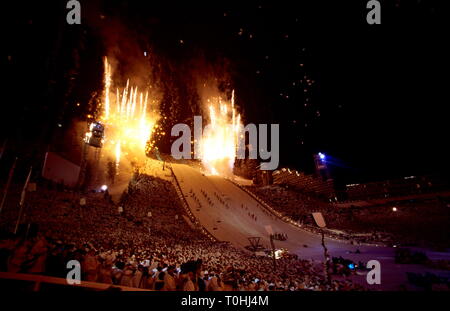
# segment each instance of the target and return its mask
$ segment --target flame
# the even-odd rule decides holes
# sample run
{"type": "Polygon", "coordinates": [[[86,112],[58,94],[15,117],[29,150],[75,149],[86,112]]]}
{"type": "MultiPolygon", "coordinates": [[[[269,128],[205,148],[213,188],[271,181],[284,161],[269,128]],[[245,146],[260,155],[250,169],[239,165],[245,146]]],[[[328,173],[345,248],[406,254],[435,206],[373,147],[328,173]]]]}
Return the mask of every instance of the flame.
{"type": "Polygon", "coordinates": [[[223,102],[222,97],[215,97],[207,100],[208,104],[209,118],[210,120],[209,129],[206,129],[200,142],[200,150],[202,162],[210,175],[218,175],[231,176],[233,171],[234,161],[236,157],[238,139],[240,124],[240,114],[237,114],[234,102],[234,90],[232,93],[231,103],[223,102]]]}
{"type": "Polygon", "coordinates": [[[104,59],[104,96],[103,100],[104,104],[104,110],[100,120],[105,126],[105,140],[104,149],[116,158],[116,165],[118,165],[122,155],[131,155],[135,157],[140,157],[145,155],[145,148],[147,143],[151,137],[152,129],[156,123],[157,117],[148,113],[149,103],[149,96],[148,91],[140,91],[137,86],[130,85],[130,80],[128,79],[125,87],[122,88],[115,83],[115,92],[111,92],[113,82],[111,66],[108,62],[107,56],[104,59]]]}

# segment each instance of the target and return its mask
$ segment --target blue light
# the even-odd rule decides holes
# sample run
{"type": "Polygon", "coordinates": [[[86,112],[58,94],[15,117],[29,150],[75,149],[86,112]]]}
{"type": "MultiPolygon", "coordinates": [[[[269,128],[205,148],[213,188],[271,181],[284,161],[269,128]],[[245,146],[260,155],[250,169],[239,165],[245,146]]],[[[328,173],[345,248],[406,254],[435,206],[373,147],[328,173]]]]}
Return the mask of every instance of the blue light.
{"type": "Polygon", "coordinates": [[[347,266],[352,270],[355,268],[355,265],[352,263],[347,266]]]}
{"type": "Polygon", "coordinates": [[[318,154],[321,160],[324,160],[325,158],[325,154],[324,154],[320,152],[318,154]]]}

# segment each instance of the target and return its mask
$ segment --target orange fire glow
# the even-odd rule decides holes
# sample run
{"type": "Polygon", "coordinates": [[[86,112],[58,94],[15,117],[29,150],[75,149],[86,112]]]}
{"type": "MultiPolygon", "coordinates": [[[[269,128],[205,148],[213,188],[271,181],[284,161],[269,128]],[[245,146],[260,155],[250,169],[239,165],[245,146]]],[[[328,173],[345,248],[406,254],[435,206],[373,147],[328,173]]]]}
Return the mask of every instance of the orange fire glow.
{"type": "Polygon", "coordinates": [[[150,100],[148,91],[140,91],[137,86],[130,86],[130,80],[127,80],[126,86],[121,88],[115,84],[116,89],[114,93],[110,91],[113,86],[111,65],[108,63],[108,59],[105,56],[104,63],[104,87],[103,112],[100,120],[105,126],[105,141],[103,149],[108,153],[114,156],[116,160],[116,165],[119,165],[122,155],[129,156],[136,158],[142,158],[145,154],[145,148],[147,143],[151,137],[152,130],[158,118],[154,109],[152,115],[149,112],[151,104],[156,104],[156,100],[150,100]]]}
{"type": "Polygon", "coordinates": [[[231,102],[224,101],[220,96],[209,98],[207,101],[210,122],[209,129],[206,129],[200,142],[200,148],[202,163],[209,174],[214,175],[231,176],[233,171],[234,161],[236,157],[239,129],[241,122],[240,114],[237,114],[234,102],[234,90],[232,94],[231,102]]]}

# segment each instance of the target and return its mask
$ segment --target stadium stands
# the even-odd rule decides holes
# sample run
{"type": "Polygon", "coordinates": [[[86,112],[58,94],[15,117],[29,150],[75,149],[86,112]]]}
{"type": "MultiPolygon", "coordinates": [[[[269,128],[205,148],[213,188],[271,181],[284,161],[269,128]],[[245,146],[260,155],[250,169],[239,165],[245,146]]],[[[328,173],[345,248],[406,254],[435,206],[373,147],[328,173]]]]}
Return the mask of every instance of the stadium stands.
{"type": "MultiPolygon", "coordinates": [[[[331,286],[325,282],[322,264],[292,257],[279,259],[277,264],[278,270],[274,272],[271,257],[257,257],[252,253],[212,239],[204,232],[191,227],[184,219],[191,218],[172,182],[143,174],[136,174],[117,206],[103,193],[81,193],[60,189],[46,189],[45,184],[38,183],[38,190],[29,199],[24,223],[34,223],[39,230],[26,230],[20,235],[3,234],[0,240],[0,270],[11,273],[28,273],[65,279],[67,272],[66,265],[69,260],[77,260],[81,263],[82,281],[107,284],[109,289],[111,285],[156,290],[290,290],[358,290],[363,288],[347,280],[333,280],[331,286]],[[85,198],[86,205],[80,205],[80,198],[85,198]],[[119,205],[124,212],[118,211],[119,205]]],[[[0,219],[1,228],[12,230],[18,211],[10,204],[0,219]]]]}

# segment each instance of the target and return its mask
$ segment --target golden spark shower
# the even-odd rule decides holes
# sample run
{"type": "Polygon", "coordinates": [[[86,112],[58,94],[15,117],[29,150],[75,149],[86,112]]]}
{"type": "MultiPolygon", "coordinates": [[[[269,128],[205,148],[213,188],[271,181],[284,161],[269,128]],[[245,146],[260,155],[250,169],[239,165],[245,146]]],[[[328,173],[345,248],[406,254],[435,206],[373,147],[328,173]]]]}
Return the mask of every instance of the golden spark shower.
{"type": "Polygon", "coordinates": [[[107,56],[104,59],[104,79],[103,110],[100,120],[105,126],[105,136],[103,148],[107,154],[115,158],[117,167],[122,159],[127,158],[131,161],[135,159],[142,159],[145,155],[145,149],[147,144],[151,138],[152,131],[158,119],[156,107],[157,102],[151,98],[148,89],[141,90],[136,86],[132,85],[129,78],[124,86],[120,86],[112,80],[113,75],[110,63],[108,61],[107,56]]]}
{"type": "Polygon", "coordinates": [[[241,117],[236,110],[234,100],[234,90],[230,102],[223,100],[221,96],[210,97],[206,101],[210,123],[208,128],[205,129],[200,144],[201,160],[208,174],[226,176],[230,177],[232,175],[234,163],[236,156],[241,123],[241,117]]]}

